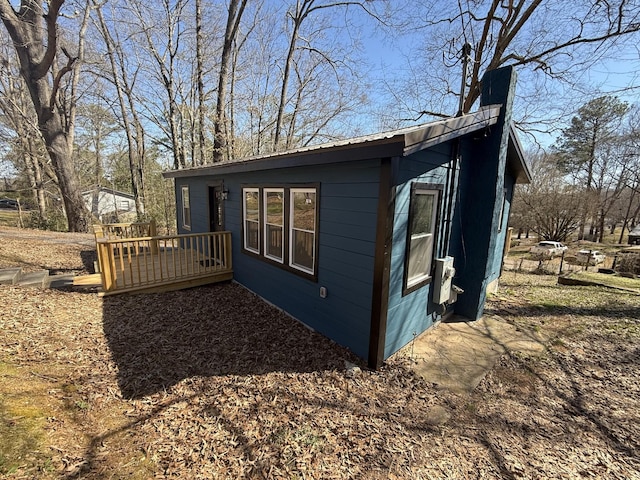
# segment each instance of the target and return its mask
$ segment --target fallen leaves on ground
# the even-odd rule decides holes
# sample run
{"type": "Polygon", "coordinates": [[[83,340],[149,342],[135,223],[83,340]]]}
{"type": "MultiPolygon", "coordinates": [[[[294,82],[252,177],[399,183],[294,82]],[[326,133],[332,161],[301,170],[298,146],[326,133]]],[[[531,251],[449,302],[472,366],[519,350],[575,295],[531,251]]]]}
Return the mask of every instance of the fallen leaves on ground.
{"type": "MultiPolygon", "coordinates": [[[[10,479],[197,478],[419,479],[424,478],[640,478],[639,376],[640,298],[593,288],[557,286],[552,278],[519,274],[503,278],[503,287],[487,306],[490,314],[502,316],[518,327],[542,330],[553,338],[544,356],[506,355],[473,393],[455,396],[412,374],[410,358],[393,358],[378,372],[370,372],[346,350],[300,324],[236,284],[217,285],[170,293],[100,298],[93,294],[0,286],[0,433],[20,430],[25,446],[21,454],[0,454],[0,472],[10,479]]],[[[76,252],[58,263],[79,263],[76,252]]],[[[24,240],[23,256],[36,247],[24,240]]]]}

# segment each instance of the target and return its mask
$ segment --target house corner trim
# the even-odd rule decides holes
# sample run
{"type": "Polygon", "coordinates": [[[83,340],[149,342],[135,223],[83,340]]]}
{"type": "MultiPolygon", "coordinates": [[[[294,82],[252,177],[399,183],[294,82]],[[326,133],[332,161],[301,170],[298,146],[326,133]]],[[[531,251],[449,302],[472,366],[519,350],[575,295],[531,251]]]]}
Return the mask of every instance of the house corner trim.
{"type": "Polygon", "coordinates": [[[381,162],[377,217],[373,287],[368,360],[368,367],[375,370],[381,367],[384,360],[384,353],[386,336],[391,256],[391,252],[393,237],[393,222],[395,207],[395,192],[393,180],[393,165],[397,163],[391,158],[383,158],[381,162]]]}

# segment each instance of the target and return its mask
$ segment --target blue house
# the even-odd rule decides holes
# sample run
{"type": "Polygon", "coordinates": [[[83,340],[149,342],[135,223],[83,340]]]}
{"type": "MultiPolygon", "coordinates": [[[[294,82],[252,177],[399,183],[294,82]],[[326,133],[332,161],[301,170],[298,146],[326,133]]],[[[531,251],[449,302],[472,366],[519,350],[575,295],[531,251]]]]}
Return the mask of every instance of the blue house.
{"type": "Polygon", "coordinates": [[[351,349],[374,368],[437,321],[454,313],[472,320],[482,317],[486,295],[499,277],[510,206],[515,183],[530,181],[528,169],[510,119],[515,87],[515,72],[508,67],[486,73],[482,83],[481,105],[479,111],[410,128],[235,161],[167,172],[164,176],[175,179],[179,233],[226,230],[232,232],[233,279],[318,332],[351,349]]]}

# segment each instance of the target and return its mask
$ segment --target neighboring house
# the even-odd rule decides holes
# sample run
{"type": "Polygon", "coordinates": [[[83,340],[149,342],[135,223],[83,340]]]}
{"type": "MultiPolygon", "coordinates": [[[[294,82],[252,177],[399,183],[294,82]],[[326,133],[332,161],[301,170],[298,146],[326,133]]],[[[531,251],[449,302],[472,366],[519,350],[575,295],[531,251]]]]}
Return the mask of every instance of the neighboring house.
{"type": "Polygon", "coordinates": [[[135,199],[133,195],[104,187],[96,187],[93,189],[82,193],[83,198],[86,206],[93,216],[97,218],[102,223],[112,223],[122,221],[127,221],[135,217],[136,212],[135,203],[135,199]]]}
{"type": "Polygon", "coordinates": [[[166,177],[175,178],[179,233],[231,230],[234,279],[287,313],[366,359],[373,368],[440,319],[454,313],[473,320],[482,316],[487,292],[496,284],[501,268],[510,206],[515,183],[529,182],[530,175],[510,119],[515,87],[515,72],[509,67],[490,72],[484,77],[480,111],[419,126],[280,153],[164,173],[166,177]]]}
{"type": "Polygon", "coordinates": [[[628,244],[631,245],[640,245],[640,224],[639,224],[629,232],[628,239],[628,244]]]}

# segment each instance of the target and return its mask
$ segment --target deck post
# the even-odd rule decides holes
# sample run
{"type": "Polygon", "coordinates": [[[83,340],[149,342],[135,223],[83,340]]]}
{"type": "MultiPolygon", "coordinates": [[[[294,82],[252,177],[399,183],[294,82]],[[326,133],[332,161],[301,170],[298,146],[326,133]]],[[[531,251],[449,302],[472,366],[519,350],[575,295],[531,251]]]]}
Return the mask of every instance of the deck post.
{"type": "Polygon", "coordinates": [[[232,268],[232,264],[231,243],[231,233],[227,231],[224,235],[224,255],[225,263],[224,267],[229,270],[233,269],[232,268]]]}
{"type": "Polygon", "coordinates": [[[112,254],[113,250],[111,245],[102,241],[97,241],[97,250],[103,287],[105,291],[109,291],[114,287],[113,277],[115,270],[115,265],[112,265],[112,254]]]}
{"type": "Polygon", "coordinates": [[[159,251],[159,243],[157,238],[157,227],[155,219],[151,219],[149,223],[149,236],[154,237],[150,242],[150,247],[152,255],[157,255],[159,251]]]}

